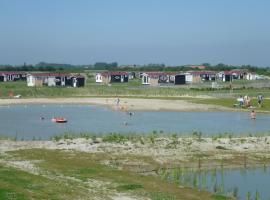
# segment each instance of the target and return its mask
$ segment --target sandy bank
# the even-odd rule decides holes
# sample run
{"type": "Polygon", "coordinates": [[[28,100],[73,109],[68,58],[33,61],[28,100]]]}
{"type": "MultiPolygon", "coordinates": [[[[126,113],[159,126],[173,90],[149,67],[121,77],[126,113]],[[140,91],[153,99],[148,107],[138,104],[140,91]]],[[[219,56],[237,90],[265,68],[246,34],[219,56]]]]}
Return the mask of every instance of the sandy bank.
{"type": "Polygon", "coordinates": [[[35,98],[31,99],[0,99],[0,105],[5,105],[28,104],[83,104],[96,105],[107,106],[113,109],[134,110],[143,110],[158,111],[162,110],[177,111],[224,111],[233,110],[228,108],[220,106],[213,105],[197,104],[188,102],[184,100],[168,100],[150,99],[120,98],[120,102],[118,106],[115,98],[35,98]]]}
{"type": "Polygon", "coordinates": [[[161,165],[180,165],[197,166],[198,159],[201,161],[200,165],[209,168],[222,165],[226,165],[226,160],[229,167],[238,166],[270,163],[270,136],[264,136],[262,137],[251,137],[229,138],[220,138],[216,139],[210,138],[202,138],[199,140],[193,137],[184,138],[156,137],[153,142],[146,137],[136,141],[126,141],[121,143],[111,142],[103,142],[100,137],[96,143],[91,139],[77,138],[79,139],[70,139],[55,141],[22,141],[0,140],[0,154],[8,151],[24,149],[33,149],[37,148],[48,149],[71,150],[90,153],[108,153],[112,156],[119,157],[129,155],[141,157],[149,157],[161,165]]]}

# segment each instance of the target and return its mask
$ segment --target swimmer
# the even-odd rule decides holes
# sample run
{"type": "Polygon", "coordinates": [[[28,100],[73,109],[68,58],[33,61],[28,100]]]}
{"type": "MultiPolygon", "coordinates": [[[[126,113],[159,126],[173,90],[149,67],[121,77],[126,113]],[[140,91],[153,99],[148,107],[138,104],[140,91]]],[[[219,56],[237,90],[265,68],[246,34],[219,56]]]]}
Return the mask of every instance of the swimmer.
{"type": "Polygon", "coordinates": [[[256,118],[256,113],[253,109],[250,114],[251,119],[255,120],[256,118]]]}

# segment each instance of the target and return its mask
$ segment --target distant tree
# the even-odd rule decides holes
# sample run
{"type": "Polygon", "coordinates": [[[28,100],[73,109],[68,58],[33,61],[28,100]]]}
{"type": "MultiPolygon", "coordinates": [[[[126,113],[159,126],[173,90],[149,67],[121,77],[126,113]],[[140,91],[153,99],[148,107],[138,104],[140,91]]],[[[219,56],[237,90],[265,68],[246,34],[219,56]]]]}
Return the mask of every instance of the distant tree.
{"type": "Polygon", "coordinates": [[[103,62],[98,62],[94,64],[94,69],[101,70],[112,70],[118,68],[118,63],[116,62],[109,63],[103,62]]]}
{"type": "Polygon", "coordinates": [[[211,67],[211,64],[209,63],[203,63],[200,65],[207,67],[211,67]]]}

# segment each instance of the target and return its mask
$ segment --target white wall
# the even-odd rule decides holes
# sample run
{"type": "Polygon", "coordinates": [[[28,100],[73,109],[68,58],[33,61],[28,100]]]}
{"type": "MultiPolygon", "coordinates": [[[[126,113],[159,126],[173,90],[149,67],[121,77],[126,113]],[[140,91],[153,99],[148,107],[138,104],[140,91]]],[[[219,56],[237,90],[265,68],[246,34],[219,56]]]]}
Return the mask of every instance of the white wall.
{"type": "Polygon", "coordinates": [[[35,87],[35,78],[31,75],[32,76],[27,76],[27,86],[33,87],[34,85],[35,87]]]}
{"type": "Polygon", "coordinates": [[[101,74],[97,73],[99,74],[96,74],[96,83],[102,83],[102,78],[101,74]]]}
{"type": "Polygon", "coordinates": [[[246,75],[246,79],[249,80],[256,80],[257,79],[257,75],[255,74],[249,73],[246,75]]]}
{"type": "Polygon", "coordinates": [[[188,73],[186,73],[185,76],[186,83],[192,83],[193,81],[193,75],[188,73]]]}
{"type": "Polygon", "coordinates": [[[142,74],[142,84],[145,85],[149,85],[150,83],[150,77],[146,74],[142,74]]]}
{"type": "Polygon", "coordinates": [[[55,77],[48,77],[47,81],[49,82],[47,83],[49,87],[50,86],[56,86],[55,77]]]}

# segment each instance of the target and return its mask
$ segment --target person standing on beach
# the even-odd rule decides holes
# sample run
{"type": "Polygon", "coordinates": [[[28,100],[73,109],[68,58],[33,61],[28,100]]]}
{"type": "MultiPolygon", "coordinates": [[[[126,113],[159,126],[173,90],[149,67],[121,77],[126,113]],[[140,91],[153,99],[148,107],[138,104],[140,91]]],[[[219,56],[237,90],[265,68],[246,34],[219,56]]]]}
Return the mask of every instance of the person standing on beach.
{"type": "Polygon", "coordinates": [[[261,94],[259,95],[258,96],[258,106],[261,107],[262,107],[263,97],[261,94]]]}
{"type": "Polygon", "coordinates": [[[244,99],[241,94],[240,96],[237,100],[239,103],[239,107],[243,107],[244,103],[244,99]]]}
{"type": "Polygon", "coordinates": [[[120,102],[120,99],[118,97],[116,101],[117,106],[119,106],[120,102]]]}

